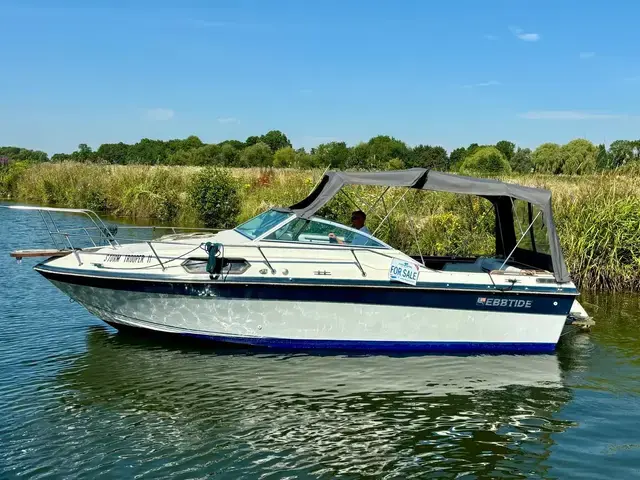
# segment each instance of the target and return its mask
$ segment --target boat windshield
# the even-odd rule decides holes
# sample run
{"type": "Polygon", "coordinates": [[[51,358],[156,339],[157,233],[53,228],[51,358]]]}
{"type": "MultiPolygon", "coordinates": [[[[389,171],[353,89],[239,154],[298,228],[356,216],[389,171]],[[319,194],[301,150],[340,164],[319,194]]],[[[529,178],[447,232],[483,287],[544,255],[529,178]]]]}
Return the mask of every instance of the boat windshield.
{"type": "Polygon", "coordinates": [[[345,246],[356,246],[380,248],[387,248],[385,245],[371,236],[360,233],[355,230],[333,222],[318,217],[314,217],[309,220],[301,218],[297,218],[284,225],[266,237],[265,240],[311,243],[344,245],[345,246]]]}
{"type": "Polygon", "coordinates": [[[234,230],[251,239],[255,239],[277,225],[281,223],[292,215],[292,213],[280,210],[272,209],[261,214],[236,227],[234,230]]]}

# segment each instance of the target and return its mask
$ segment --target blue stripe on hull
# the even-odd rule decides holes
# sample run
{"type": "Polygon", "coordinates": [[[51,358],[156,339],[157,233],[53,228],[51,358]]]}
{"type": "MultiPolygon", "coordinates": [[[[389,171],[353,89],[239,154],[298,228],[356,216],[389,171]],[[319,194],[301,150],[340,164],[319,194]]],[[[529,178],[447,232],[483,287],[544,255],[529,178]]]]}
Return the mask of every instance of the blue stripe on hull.
{"type": "MultiPolygon", "coordinates": [[[[296,278],[295,283],[299,285],[314,286],[343,287],[392,287],[397,290],[410,290],[429,289],[456,290],[498,292],[505,289],[513,293],[532,293],[558,295],[578,295],[577,290],[572,287],[556,286],[510,285],[501,287],[485,283],[477,284],[442,282],[419,282],[414,286],[387,281],[366,279],[356,280],[325,277],[326,278],[296,278]]],[[[36,265],[35,270],[45,276],[58,274],[70,277],[92,277],[97,279],[154,283],[161,281],[170,282],[164,275],[145,273],[142,279],[139,273],[135,274],[119,271],[109,271],[109,269],[102,269],[88,273],[85,269],[63,268],[50,265],[46,261],[36,265]]],[[[288,285],[292,284],[292,279],[272,276],[225,276],[224,280],[209,281],[195,280],[189,283],[196,285],[203,285],[215,283],[236,284],[259,284],[266,285],[273,284],[288,285]]]]}
{"type": "Polygon", "coordinates": [[[360,304],[398,306],[495,312],[507,312],[529,314],[558,315],[566,316],[569,312],[575,295],[559,294],[540,295],[513,291],[496,291],[484,292],[444,290],[425,290],[392,286],[372,288],[361,284],[347,287],[330,287],[321,285],[287,284],[229,283],[225,282],[195,283],[181,281],[166,282],[139,281],[72,275],[65,275],[41,269],[40,273],[50,280],[99,288],[156,294],[178,295],[213,300],[219,299],[308,302],[360,304]]]}
{"type": "MultiPolygon", "coordinates": [[[[458,353],[549,353],[555,350],[556,344],[538,343],[495,343],[473,342],[412,342],[336,340],[316,340],[265,338],[247,338],[201,335],[194,335],[207,340],[218,342],[282,350],[328,350],[378,352],[428,352],[439,353],[443,352],[458,353]]],[[[190,333],[181,335],[192,336],[190,333]]]]}
{"type": "Polygon", "coordinates": [[[556,343],[496,342],[441,342],[419,341],[371,341],[349,340],[321,340],[289,339],[262,337],[245,337],[201,334],[160,332],[139,327],[128,326],[107,322],[113,327],[118,329],[149,332],[175,338],[180,337],[215,343],[221,343],[241,347],[255,347],[282,351],[309,350],[375,352],[408,352],[441,353],[549,353],[555,351],[556,343]]]}

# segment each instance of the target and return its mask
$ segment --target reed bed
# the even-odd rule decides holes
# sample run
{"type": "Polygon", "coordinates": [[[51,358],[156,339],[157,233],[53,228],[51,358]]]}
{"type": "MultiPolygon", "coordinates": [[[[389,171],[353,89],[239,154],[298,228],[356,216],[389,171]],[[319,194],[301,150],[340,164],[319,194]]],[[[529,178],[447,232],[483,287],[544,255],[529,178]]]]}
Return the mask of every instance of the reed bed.
{"type": "MultiPolygon", "coordinates": [[[[584,289],[615,291],[640,291],[640,173],[636,168],[626,171],[584,176],[512,175],[501,180],[551,189],[557,227],[569,268],[576,283],[584,289]]],[[[188,197],[189,186],[199,167],[124,166],[69,163],[33,165],[12,176],[10,185],[0,185],[0,191],[16,200],[40,204],[93,209],[124,217],[171,222],[185,226],[198,226],[198,216],[188,197]]],[[[403,198],[406,190],[389,191],[384,204],[378,204],[377,215],[370,215],[367,222],[372,231],[378,228],[377,236],[397,247],[418,254],[490,254],[493,248],[493,213],[487,201],[479,198],[444,193],[411,191],[403,198]],[[380,220],[397,201],[397,207],[389,217],[391,228],[380,220]]],[[[243,221],[273,206],[288,206],[305,197],[321,178],[322,170],[268,170],[256,169],[232,169],[243,199],[238,221],[243,221]]],[[[322,210],[322,215],[345,222],[352,209],[373,204],[381,190],[373,187],[351,187],[322,210]]]]}

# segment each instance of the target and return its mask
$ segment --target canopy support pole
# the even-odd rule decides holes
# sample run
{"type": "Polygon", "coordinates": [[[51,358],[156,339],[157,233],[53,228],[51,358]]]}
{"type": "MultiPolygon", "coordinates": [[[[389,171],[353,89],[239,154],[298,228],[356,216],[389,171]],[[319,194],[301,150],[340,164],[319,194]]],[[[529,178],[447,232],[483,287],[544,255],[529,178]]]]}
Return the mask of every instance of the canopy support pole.
{"type": "Polygon", "coordinates": [[[342,189],[339,192],[339,193],[344,195],[347,199],[357,210],[361,210],[360,206],[342,189]]]}
{"type": "Polygon", "coordinates": [[[410,190],[411,189],[407,189],[400,199],[399,199],[387,214],[383,219],[379,226],[376,229],[371,235],[371,236],[375,236],[376,233],[380,228],[384,222],[388,218],[398,205],[404,198],[410,190]]]}
{"type": "MultiPolygon", "coordinates": [[[[415,230],[413,222],[409,219],[409,223],[411,231],[414,237],[418,251],[419,254],[423,265],[425,264],[423,255],[422,255],[420,246],[416,230],[415,230]]],[[[409,217],[409,213],[407,205],[405,200],[403,203],[407,217],[408,219],[409,217]]]]}
{"type": "Polygon", "coordinates": [[[344,189],[341,189],[338,193],[344,195],[351,203],[357,210],[365,212],[366,215],[374,215],[379,218],[383,217],[373,210],[370,214],[369,210],[375,207],[380,200],[382,199],[384,205],[384,201],[383,197],[386,192],[390,187],[387,187],[383,193],[378,198],[371,207],[367,206],[365,211],[351,198],[351,196],[346,193],[344,189]]]}
{"type": "Polygon", "coordinates": [[[383,199],[384,196],[390,188],[388,185],[386,188],[381,194],[375,201],[372,205],[365,207],[368,209],[366,210],[371,210],[375,208],[380,200],[384,200],[383,199]]]}
{"type": "Polygon", "coordinates": [[[510,198],[512,206],[512,209],[513,215],[517,222],[521,234],[523,234],[522,227],[522,223],[518,215],[514,200],[513,198],[510,198]]]}
{"type": "Polygon", "coordinates": [[[534,223],[537,219],[540,216],[541,212],[538,212],[538,213],[531,223],[529,225],[514,247],[507,257],[506,258],[503,263],[498,270],[502,270],[505,265],[513,254],[522,240],[524,239],[526,235],[532,227],[534,223]]]}

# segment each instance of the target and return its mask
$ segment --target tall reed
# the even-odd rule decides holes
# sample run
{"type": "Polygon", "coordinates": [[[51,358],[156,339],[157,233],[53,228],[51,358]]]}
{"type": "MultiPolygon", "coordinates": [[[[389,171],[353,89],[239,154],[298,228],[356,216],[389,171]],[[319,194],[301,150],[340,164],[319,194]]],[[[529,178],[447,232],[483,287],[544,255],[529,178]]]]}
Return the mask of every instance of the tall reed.
{"type": "MultiPolygon", "coordinates": [[[[542,175],[509,175],[501,180],[552,190],[556,223],[567,262],[574,280],[584,289],[618,291],[623,290],[640,291],[640,172],[631,170],[577,177],[542,175]]],[[[37,164],[12,175],[4,194],[21,201],[66,207],[89,208],[127,217],[173,222],[185,226],[196,226],[198,216],[189,202],[188,191],[198,167],[122,166],[70,163],[37,164]]],[[[398,189],[390,192],[378,206],[379,215],[371,214],[367,220],[370,229],[382,239],[401,249],[425,255],[491,253],[493,246],[493,213],[487,201],[476,197],[432,192],[416,192],[398,189]],[[384,224],[380,221],[396,202],[397,207],[384,224]]],[[[322,170],[268,170],[255,168],[231,170],[241,189],[242,208],[237,221],[243,221],[273,206],[288,206],[304,198],[321,178],[322,170]]],[[[382,189],[374,187],[352,187],[322,210],[324,215],[345,222],[355,207],[362,208],[375,202],[382,189]]]]}

